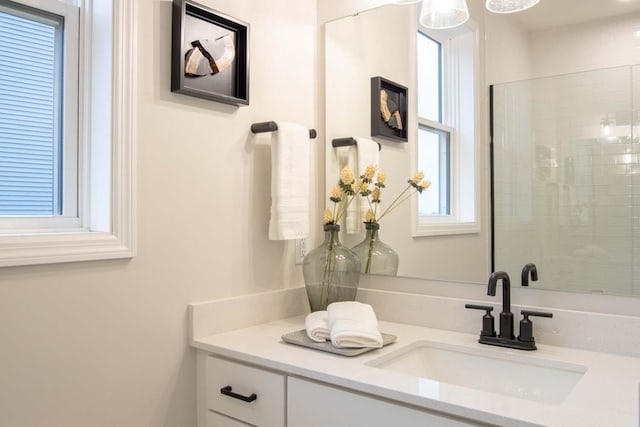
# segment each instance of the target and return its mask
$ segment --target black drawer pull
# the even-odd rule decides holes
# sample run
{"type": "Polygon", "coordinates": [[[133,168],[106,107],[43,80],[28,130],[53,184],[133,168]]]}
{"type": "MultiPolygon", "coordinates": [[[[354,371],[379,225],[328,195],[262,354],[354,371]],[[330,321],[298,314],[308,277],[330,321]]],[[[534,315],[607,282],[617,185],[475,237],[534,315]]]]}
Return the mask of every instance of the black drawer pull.
{"type": "Polygon", "coordinates": [[[254,392],[249,396],[245,396],[232,392],[232,387],[230,386],[226,386],[220,389],[221,394],[237,399],[247,402],[252,402],[256,400],[257,400],[257,396],[254,392]]]}

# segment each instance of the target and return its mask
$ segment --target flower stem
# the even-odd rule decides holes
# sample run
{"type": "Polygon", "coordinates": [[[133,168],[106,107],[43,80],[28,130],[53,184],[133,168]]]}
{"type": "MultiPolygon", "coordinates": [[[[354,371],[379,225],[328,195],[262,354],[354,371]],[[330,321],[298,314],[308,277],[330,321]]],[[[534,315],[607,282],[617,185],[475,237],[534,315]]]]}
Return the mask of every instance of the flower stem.
{"type": "Polygon", "coordinates": [[[378,219],[378,221],[395,208],[411,196],[413,193],[410,194],[405,197],[401,200],[400,200],[403,195],[410,189],[413,187],[409,184],[392,202],[385,210],[378,219]]]}
{"type": "Polygon", "coordinates": [[[335,267],[334,265],[335,261],[333,254],[335,242],[336,235],[336,231],[329,231],[330,235],[329,240],[327,257],[324,270],[323,277],[320,300],[321,304],[321,309],[326,309],[329,301],[330,290],[333,280],[333,275],[335,267]]]}
{"type": "Polygon", "coordinates": [[[369,243],[368,255],[365,269],[365,273],[369,274],[371,270],[372,256],[375,240],[374,238],[375,234],[375,230],[370,230],[369,243]]]}

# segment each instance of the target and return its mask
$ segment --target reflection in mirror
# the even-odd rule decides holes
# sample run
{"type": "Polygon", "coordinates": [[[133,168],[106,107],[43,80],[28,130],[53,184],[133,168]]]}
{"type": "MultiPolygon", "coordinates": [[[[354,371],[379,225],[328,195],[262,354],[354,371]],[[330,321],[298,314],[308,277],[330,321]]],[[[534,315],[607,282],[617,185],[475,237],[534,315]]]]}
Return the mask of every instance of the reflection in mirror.
{"type": "MultiPolygon", "coordinates": [[[[325,25],[326,157],[326,187],[329,191],[337,181],[341,165],[354,158],[354,154],[344,152],[353,148],[334,148],[330,142],[338,137],[371,138],[371,77],[380,76],[408,89],[407,142],[401,143],[388,139],[372,138],[381,144],[380,167],[387,175],[386,185],[380,203],[383,209],[407,186],[407,182],[419,169],[434,184],[417,199],[417,195],[388,214],[380,223],[379,237],[399,254],[398,275],[415,278],[484,282],[488,276],[489,260],[487,232],[479,227],[480,198],[475,195],[481,182],[478,174],[479,134],[479,101],[474,95],[475,80],[474,71],[479,69],[473,58],[477,54],[473,31],[465,27],[471,36],[456,38],[460,33],[429,33],[427,37],[418,31],[419,4],[413,5],[388,5],[330,22],[325,25]],[[457,63],[456,72],[463,68],[472,71],[467,78],[458,79],[456,90],[444,90],[438,86],[429,88],[418,84],[418,60],[416,54],[419,41],[428,55],[429,47],[444,47],[446,55],[461,52],[471,57],[466,64],[457,63]],[[449,99],[444,101],[439,97],[441,93],[449,99]],[[453,99],[461,106],[455,110],[453,99]]],[[[423,70],[430,70],[436,80],[452,81],[448,75],[441,76],[442,68],[451,71],[455,69],[428,61],[420,65],[423,70]]],[[[364,226],[357,233],[347,233],[347,227],[343,227],[342,238],[346,246],[353,247],[365,238],[364,226]]]]}
{"type": "Polygon", "coordinates": [[[524,263],[535,262],[541,279],[530,286],[571,291],[629,295],[640,295],[640,215],[638,119],[640,86],[640,68],[631,65],[640,63],[637,29],[640,25],[640,14],[637,5],[609,2],[593,8],[598,14],[589,14],[580,2],[562,0],[543,3],[515,18],[508,19],[487,14],[487,81],[492,84],[492,130],[494,193],[494,268],[518,277],[524,263]],[[565,16],[573,21],[563,24],[557,20],[559,10],[575,10],[565,16]]]}

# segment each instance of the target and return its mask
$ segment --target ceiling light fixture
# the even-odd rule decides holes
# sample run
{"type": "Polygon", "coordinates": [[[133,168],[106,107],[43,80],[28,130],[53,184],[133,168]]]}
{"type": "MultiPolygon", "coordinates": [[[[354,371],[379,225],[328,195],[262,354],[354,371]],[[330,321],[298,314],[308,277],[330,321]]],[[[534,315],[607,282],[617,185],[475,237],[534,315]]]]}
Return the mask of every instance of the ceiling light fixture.
{"type": "Polygon", "coordinates": [[[445,29],[455,27],[463,24],[469,19],[469,15],[466,0],[423,0],[420,16],[420,24],[427,28],[434,29],[445,29]]]}
{"type": "Polygon", "coordinates": [[[486,0],[486,7],[490,12],[499,13],[512,13],[522,11],[532,7],[536,5],[541,0],[486,0]]]}
{"type": "Polygon", "coordinates": [[[394,0],[393,3],[397,4],[401,4],[401,5],[417,3],[421,1],[422,0],[394,0]]]}

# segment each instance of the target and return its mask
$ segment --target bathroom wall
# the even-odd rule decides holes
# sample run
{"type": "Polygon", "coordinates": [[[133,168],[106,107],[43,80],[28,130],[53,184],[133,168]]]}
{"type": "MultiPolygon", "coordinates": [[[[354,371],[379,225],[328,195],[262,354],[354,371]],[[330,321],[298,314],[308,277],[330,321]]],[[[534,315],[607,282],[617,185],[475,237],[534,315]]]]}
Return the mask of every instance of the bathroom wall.
{"type": "Polygon", "coordinates": [[[485,52],[487,84],[501,83],[531,78],[531,57],[528,34],[513,17],[506,14],[485,13],[486,35],[486,44],[487,48],[485,52]]]}
{"type": "MultiPolygon", "coordinates": [[[[187,343],[187,303],[302,285],[300,268],[293,265],[293,244],[267,241],[270,198],[270,152],[268,136],[252,137],[248,128],[254,121],[287,120],[317,128],[316,55],[316,0],[198,0],[202,4],[251,23],[250,70],[250,106],[236,108],[170,92],[170,45],[171,1],[138,0],[138,24],[138,256],[130,260],[92,262],[0,269],[0,425],[21,427],[152,426],[181,427],[195,426],[195,355],[187,343]]],[[[325,152],[312,141],[312,177],[319,174],[316,164],[325,152]]],[[[312,197],[312,223],[320,223],[316,199],[312,197]]],[[[320,193],[314,180],[310,192],[314,195],[320,193]]]]}

